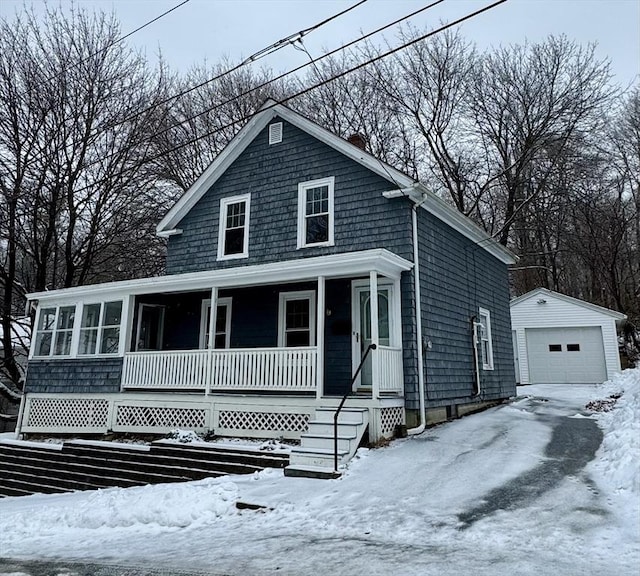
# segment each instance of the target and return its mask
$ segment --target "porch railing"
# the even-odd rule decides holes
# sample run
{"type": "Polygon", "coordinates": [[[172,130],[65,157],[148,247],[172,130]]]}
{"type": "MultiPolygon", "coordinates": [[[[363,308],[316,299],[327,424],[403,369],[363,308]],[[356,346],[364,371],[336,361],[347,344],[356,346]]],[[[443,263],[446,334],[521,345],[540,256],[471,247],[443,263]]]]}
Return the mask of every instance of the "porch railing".
{"type": "Polygon", "coordinates": [[[378,345],[374,358],[378,362],[380,383],[379,382],[379,393],[402,393],[404,388],[403,375],[403,366],[402,349],[386,346],[378,345]]]}
{"type": "Polygon", "coordinates": [[[315,347],[297,348],[265,348],[243,349],[176,351],[133,352],[125,354],[123,367],[122,388],[156,390],[168,389],[181,390],[256,390],[311,391],[316,390],[317,351],[315,347]]]}

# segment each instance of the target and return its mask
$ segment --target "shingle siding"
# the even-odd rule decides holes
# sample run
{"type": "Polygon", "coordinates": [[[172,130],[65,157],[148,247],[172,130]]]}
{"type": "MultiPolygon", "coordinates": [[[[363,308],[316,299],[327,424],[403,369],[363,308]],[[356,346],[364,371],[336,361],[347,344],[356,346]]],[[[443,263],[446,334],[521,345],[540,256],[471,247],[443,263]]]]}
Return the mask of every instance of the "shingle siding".
{"type": "Polygon", "coordinates": [[[176,227],[183,230],[182,234],[170,237],[168,246],[167,273],[174,274],[257,264],[375,248],[385,248],[408,259],[411,254],[411,228],[410,209],[407,203],[390,201],[381,196],[381,192],[394,188],[393,184],[294,126],[283,121],[283,142],[275,145],[268,145],[268,127],[264,129],[195,205],[176,227]],[[335,246],[297,249],[298,183],[335,176],[335,246]],[[221,198],[251,193],[249,239],[249,254],[248,258],[217,261],[217,249],[221,198]]]}
{"type": "MultiPolygon", "coordinates": [[[[501,399],[515,394],[515,381],[509,308],[508,277],[507,266],[492,256],[475,243],[469,240],[424,210],[418,210],[418,220],[423,340],[431,343],[431,348],[425,347],[425,374],[428,406],[432,407],[483,400],[501,399]],[[481,382],[481,396],[474,398],[473,353],[471,318],[478,315],[479,306],[488,309],[491,316],[494,370],[480,370],[481,382]]],[[[417,408],[413,391],[408,389],[408,408],[417,408]]]]}
{"type": "Polygon", "coordinates": [[[33,360],[29,361],[26,383],[26,393],[112,393],[120,391],[123,358],[89,358],[82,359],[33,360]]]}

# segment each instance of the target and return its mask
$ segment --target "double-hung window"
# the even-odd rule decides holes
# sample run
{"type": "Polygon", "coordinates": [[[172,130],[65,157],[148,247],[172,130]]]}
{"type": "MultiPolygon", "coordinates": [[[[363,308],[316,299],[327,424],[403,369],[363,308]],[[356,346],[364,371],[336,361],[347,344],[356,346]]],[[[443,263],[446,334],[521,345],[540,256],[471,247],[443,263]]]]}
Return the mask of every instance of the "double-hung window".
{"type": "Polygon", "coordinates": [[[478,336],[481,352],[483,370],[493,370],[493,356],[491,330],[491,325],[490,312],[483,308],[479,308],[479,323],[480,323],[478,336]]]}
{"type": "Polygon", "coordinates": [[[55,355],[56,356],[66,356],[70,355],[73,330],[75,318],[75,305],[69,306],[51,307],[41,308],[36,333],[36,339],[34,355],[39,357],[55,355]]]}
{"type": "Polygon", "coordinates": [[[297,248],[334,245],[334,177],[300,183],[298,187],[298,225],[297,248]]]}
{"type": "Polygon", "coordinates": [[[278,343],[280,347],[292,347],[311,346],[315,345],[315,292],[311,291],[280,292],[279,303],[279,328],[278,343]]]}
{"type": "Polygon", "coordinates": [[[78,350],[78,355],[114,354],[118,353],[120,338],[120,327],[122,311],[122,301],[111,301],[84,305],[83,309],[78,350]]]}
{"type": "Polygon", "coordinates": [[[217,258],[220,260],[248,257],[248,251],[250,211],[250,194],[220,199],[220,220],[217,258]]]}

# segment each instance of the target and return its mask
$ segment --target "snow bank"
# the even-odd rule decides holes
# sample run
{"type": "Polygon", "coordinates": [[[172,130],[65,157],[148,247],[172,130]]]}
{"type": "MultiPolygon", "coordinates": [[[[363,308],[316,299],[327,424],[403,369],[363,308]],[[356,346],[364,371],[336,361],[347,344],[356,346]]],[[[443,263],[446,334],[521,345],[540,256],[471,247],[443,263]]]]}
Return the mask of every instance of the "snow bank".
{"type": "MultiPolygon", "coordinates": [[[[209,478],[198,482],[150,485],[123,490],[118,488],[86,492],[86,500],[78,506],[74,494],[59,495],[53,504],[40,507],[36,516],[30,507],[18,511],[3,518],[3,524],[17,527],[28,526],[31,534],[37,533],[41,536],[48,534],[69,537],[76,531],[121,528],[142,528],[171,529],[208,524],[213,520],[238,513],[235,507],[238,490],[236,485],[226,479],[209,478]],[[69,502],[68,506],[61,505],[66,497],[69,502]]],[[[19,499],[26,504],[32,499],[44,498],[40,494],[19,499]]]]}
{"type": "Polygon", "coordinates": [[[616,403],[608,410],[597,412],[596,416],[604,434],[604,439],[597,458],[591,466],[600,484],[604,482],[619,496],[630,504],[640,499],[640,368],[630,370],[626,370],[598,387],[597,398],[604,399],[620,395],[616,403]]]}

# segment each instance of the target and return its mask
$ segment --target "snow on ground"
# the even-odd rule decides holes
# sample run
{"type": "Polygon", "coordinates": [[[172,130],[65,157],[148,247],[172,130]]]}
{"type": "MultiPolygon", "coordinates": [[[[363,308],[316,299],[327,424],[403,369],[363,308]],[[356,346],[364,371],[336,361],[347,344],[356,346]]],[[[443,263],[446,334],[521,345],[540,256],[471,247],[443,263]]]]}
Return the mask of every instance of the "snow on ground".
{"type": "Polygon", "coordinates": [[[0,557],[62,559],[209,571],[213,574],[249,574],[432,575],[582,575],[617,576],[636,575],[640,559],[640,370],[628,370],[602,386],[530,386],[518,388],[518,398],[512,403],[430,429],[419,436],[393,442],[388,448],[360,451],[340,480],[327,481],[284,477],[281,471],[269,470],[249,476],[232,476],[189,483],[56,495],[0,499],[0,557]],[[536,495],[518,495],[518,484],[550,461],[545,451],[559,418],[593,418],[605,434],[595,458],[584,470],[569,474],[536,495]],[[458,516],[491,500],[496,489],[513,486],[515,506],[505,506],[466,525],[458,516]],[[583,408],[588,401],[623,392],[611,411],[590,413],[583,408]],[[267,507],[260,511],[237,510],[237,500],[267,507]]]}

